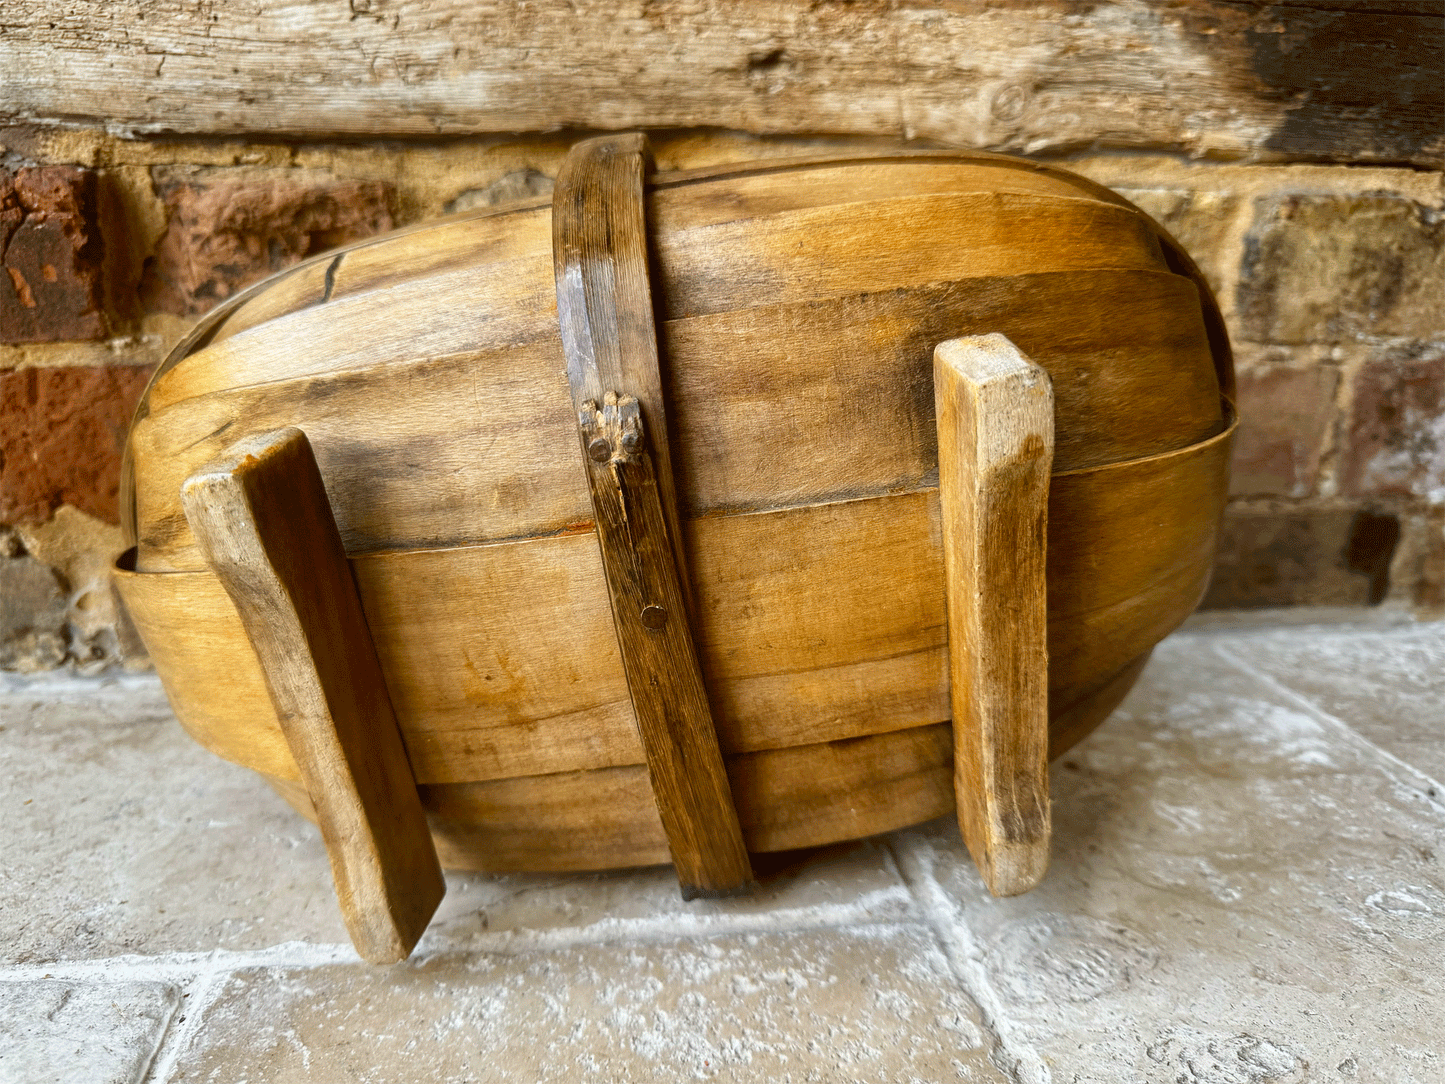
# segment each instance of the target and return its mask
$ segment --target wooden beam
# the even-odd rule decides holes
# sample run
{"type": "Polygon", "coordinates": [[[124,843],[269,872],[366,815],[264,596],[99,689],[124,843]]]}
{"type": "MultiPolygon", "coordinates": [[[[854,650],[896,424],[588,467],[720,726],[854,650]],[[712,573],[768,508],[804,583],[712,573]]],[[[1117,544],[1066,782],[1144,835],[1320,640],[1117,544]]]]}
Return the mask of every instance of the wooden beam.
{"type": "Polygon", "coordinates": [[[1048,373],[1021,354],[1003,335],[988,335],[946,341],[936,348],[934,366],[954,737],[956,801],[961,832],[992,894],[1006,896],[1025,892],[1040,880],[1048,864],[1050,825],[1048,778],[1048,658],[1046,632],[1045,545],[1053,438],[1053,400],[1048,373]]]}
{"type": "Polygon", "coordinates": [[[98,123],[133,134],[386,138],[579,129],[718,127],[754,132],[884,135],[995,150],[1049,153],[1099,145],[1260,159],[1333,159],[1439,165],[1445,144],[1440,125],[1445,24],[1439,4],[1317,0],[1295,3],[1177,0],[1080,4],[1059,0],[996,3],[770,0],[734,5],[620,5],[602,0],[369,0],[352,4],[284,0],[263,4],[196,5],[188,0],[137,0],[122,19],[108,0],[6,0],[0,67],[7,76],[0,123],[98,123]]]}
{"type": "Polygon", "coordinates": [[[567,156],[554,192],[553,237],[558,317],[618,644],[657,805],[685,898],[736,894],[752,885],[752,873],[715,730],[691,627],[677,503],[673,489],[649,277],[643,193],[647,149],[641,136],[621,136],[583,141],[567,156]]]}
{"type": "Polygon", "coordinates": [[[328,852],[343,916],[358,952],[372,963],[404,960],[418,940],[446,890],[441,870],[359,598],[309,441],[295,428],[264,434],[236,445],[227,457],[188,479],[183,488],[184,510],[203,551],[236,606],[261,666],[277,716],[315,808],[328,852]]]}

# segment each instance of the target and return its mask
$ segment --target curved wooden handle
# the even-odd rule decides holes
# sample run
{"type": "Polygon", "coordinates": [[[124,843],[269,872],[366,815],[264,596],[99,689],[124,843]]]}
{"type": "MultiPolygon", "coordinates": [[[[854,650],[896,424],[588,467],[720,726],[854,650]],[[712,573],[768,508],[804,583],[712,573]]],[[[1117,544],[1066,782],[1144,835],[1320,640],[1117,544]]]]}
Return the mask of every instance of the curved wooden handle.
{"type": "Polygon", "coordinates": [[[751,886],[752,875],[713,722],[690,625],[679,516],[673,483],[649,278],[643,186],[650,163],[645,137],[634,134],[587,140],[573,147],[559,172],[553,202],[553,242],[559,324],[620,651],[653,791],[685,898],[734,894],[751,886]]]}

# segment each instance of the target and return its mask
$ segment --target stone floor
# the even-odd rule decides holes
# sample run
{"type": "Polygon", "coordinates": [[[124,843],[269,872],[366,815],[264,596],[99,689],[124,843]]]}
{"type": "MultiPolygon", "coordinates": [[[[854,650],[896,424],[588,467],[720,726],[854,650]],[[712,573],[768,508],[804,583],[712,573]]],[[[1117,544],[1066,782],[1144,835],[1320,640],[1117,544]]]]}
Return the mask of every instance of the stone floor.
{"type": "Polygon", "coordinates": [[[389,969],[359,963],[344,937],[319,836],[254,777],[203,752],[179,732],[153,679],[9,679],[0,689],[0,1083],[9,1084],[553,1081],[1086,1081],[1230,1084],[1445,1082],[1445,625],[1200,629],[1171,637],[1113,720],[1054,767],[1055,860],[1043,887],[1020,899],[990,900],[947,821],[816,854],[770,877],[754,899],[682,904],[667,869],[568,877],[449,877],[448,899],[412,961],[389,969]]]}

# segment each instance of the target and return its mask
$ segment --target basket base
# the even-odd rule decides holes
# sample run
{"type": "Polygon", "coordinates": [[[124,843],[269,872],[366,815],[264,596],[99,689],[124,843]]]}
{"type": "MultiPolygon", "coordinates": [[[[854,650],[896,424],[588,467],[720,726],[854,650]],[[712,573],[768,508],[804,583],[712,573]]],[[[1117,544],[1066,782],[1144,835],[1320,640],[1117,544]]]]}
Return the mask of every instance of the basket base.
{"type": "MultiPolygon", "coordinates": [[[[489,781],[419,787],[441,863],[447,869],[493,873],[583,872],[660,865],[671,861],[643,765],[489,781]]],[[[828,743],[838,770],[822,775],[811,758],[808,773],[793,772],[788,750],[729,757],[729,773],[748,849],[759,854],[816,847],[883,833],[955,813],[951,726],[941,723],[892,734],[828,743]],[[863,774],[849,769],[867,763],[874,783],[858,786],[863,774]],[[886,755],[891,772],[877,773],[879,753],[886,755]]],[[[1053,716],[1050,727],[1050,755],[1056,759],[1100,725],[1133,687],[1149,658],[1147,651],[1084,697],[1053,716]]],[[[297,811],[314,822],[315,812],[302,784],[258,772],[297,811]]]]}

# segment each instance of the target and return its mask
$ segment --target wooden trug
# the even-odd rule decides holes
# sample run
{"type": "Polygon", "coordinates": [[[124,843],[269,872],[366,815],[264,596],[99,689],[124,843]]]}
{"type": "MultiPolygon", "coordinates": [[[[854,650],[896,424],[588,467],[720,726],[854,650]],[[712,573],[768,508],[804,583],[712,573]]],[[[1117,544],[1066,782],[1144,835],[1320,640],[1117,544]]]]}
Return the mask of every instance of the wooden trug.
{"type": "MultiPolygon", "coordinates": [[[[263,773],[297,808],[324,820],[304,749],[273,690],[275,665],[182,509],[182,487],[245,433],[299,426],[314,452],[335,533],[328,568],[348,568],[419,800],[445,866],[504,872],[606,869],[678,859],[684,882],[705,889],[746,879],[743,851],[781,851],[860,838],[956,811],[951,717],[980,719],[960,744],[962,820],[996,890],[1022,886],[1041,866],[1047,823],[1038,711],[1047,705],[1047,755],[1054,758],[1097,726],[1129,690],[1154,645],[1194,609],[1210,574],[1234,428],[1232,363],[1218,308],[1197,270],[1169,235],[1118,196],[1055,168],[975,153],[934,152],[749,164],[650,178],[638,137],[608,137],[570,158],[551,200],[458,215],[323,255],[218,305],[159,369],[130,432],[121,511],[136,552],[115,578],[184,727],[209,750],[263,773]],[[1032,601],[1032,626],[967,615],[955,568],[978,531],[1026,528],[1040,492],[970,527],[946,479],[978,452],[951,440],[933,369],[937,343],[1000,334],[1049,374],[1055,420],[1043,546],[1015,546],[1032,564],[1001,569],[1032,601]],[[648,706],[651,666],[686,669],[680,700],[648,706]],[[989,676],[989,638],[1003,635],[1007,658],[1048,660],[989,676]],[[682,722],[691,751],[663,772],[673,725],[682,722]],[[992,684],[977,704],[952,672],[960,666],[992,684]],[[1037,558],[1044,560],[1044,634],[1038,632],[1037,558]],[[984,742],[1017,752],[1013,779],[984,742]],[[607,457],[586,454],[606,429],[607,457]]],[[[975,499],[999,489],[986,472],[975,479],[975,499]]],[[[943,399],[967,414],[966,387],[943,399]]]]}

